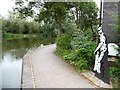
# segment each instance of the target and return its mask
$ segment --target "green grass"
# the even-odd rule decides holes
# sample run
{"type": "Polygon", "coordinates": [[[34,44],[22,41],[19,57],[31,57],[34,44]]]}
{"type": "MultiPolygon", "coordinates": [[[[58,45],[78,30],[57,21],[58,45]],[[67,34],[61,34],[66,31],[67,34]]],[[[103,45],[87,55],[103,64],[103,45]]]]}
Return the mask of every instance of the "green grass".
{"type": "Polygon", "coordinates": [[[17,34],[5,33],[3,36],[3,38],[9,40],[13,39],[17,39],[30,38],[36,37],[38,35],[28,34],[17,34]]]}

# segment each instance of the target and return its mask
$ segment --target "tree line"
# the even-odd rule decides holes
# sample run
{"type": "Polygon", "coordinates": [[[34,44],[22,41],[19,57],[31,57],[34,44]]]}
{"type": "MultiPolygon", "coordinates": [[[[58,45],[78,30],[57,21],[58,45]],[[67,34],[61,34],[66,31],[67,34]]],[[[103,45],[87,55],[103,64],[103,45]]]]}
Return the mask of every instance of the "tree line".
{"type": "Polygon", "coordinates": [[[20,18],[14,19],[3,19],[5,18],[1,19],[2,23],[2,27],[3,35],[4,37],[4,34],[8,33],[15,34],[36,34],[43,37],[55,37],[56,35],[54,30],[50,30],[52,29],[55,27],[53,26],[51,27],[47,24],[37,23],[39,22],[33,21],[29,22],[23,19],[18,19],[20,18]],[[47,29],[48,28],[50,29],[47,29]]]}
{"type": "Polygon", "coordinates": [[[89,28],[90,28],[93,34],[95,34],[94,27],[94,26],[98,24],[98,20],[97,15],[98,9],[95,3],[96,2],[49,2],[45,1],[47,2],[27,2],[26,1],[27,5],[26,7],[23,2],[16,2],[16,7],[14,9],[15,13],[20,15],[17,17],[24,19],[22,18],[30,17],[34,18],[35,21],[40,22],[49,23],[49,25],[53,23],[50,22],[54,22],[55,28],[53,29],[56,29],[56,32],[58,36],[65,32],[64,28],[63,30],[64,24],[65,23],[69,23],[71,22],[75,24],[78,30],[84,31],[85,30],[89,28]],[[38,12],[36,15],[35,9],[39,10],[38,11],[38,12]]]}

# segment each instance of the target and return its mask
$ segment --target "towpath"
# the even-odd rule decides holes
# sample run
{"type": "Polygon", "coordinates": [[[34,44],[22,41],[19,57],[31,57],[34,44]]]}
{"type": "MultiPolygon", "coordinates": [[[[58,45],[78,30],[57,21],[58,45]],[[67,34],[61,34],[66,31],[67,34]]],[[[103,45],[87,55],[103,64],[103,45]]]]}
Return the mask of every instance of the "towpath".
{"type": "Polygon", "coordinates": [[[48,45],[41,47],[39,47],[31,52],[28,53],[24,56],[23,61],[23,65],[22,82],[22,88],[93,88],[96,86],[94,86],[89,83],[76,72],[73,67],[72,67],[67,63],[63,61],[58,57],[54,54],[54,53],[56,46],[55,44],[51,44],[53,45],[48,45]]]}

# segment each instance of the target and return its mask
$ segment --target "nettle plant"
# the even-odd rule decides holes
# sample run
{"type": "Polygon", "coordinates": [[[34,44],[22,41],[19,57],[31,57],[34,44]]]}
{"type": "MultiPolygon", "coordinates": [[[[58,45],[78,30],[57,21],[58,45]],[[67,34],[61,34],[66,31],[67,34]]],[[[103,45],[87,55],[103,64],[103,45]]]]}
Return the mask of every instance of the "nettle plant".
{"type": "Polygon", "coordinates": [[[91,37],[86,35],[82,32],[77,31],[76,33],[75,31],[72,37],[74,38],[72,39],[70,45],[71,43],[72,50],[70,54],[64,56],[65,61],[66,60],[69,60],[70,62],[70,64],[72,64],[76,66],[78,68],[79,68],[80,71],[83,71],[92,69],[94,62],[94,56],[93,52],[94,52],[96,46],[95,42],[92,41],[92,39],[90,39],[91,37]]]}

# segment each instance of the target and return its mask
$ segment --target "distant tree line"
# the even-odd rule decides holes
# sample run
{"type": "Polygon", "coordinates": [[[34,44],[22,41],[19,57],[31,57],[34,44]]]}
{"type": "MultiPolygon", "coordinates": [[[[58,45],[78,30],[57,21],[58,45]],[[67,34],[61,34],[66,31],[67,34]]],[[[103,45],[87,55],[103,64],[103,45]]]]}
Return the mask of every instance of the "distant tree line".
{"type": "Polygon", "coordinates": [[[44,37],[49,37],[47,36],[52,37],[56,36],[55,31],[50,29],[54,29],[54,27],[50,27],[48,24],[40,23],[33,21],[29,22],[24,19],[13,19],[15,20],[7,19],[1,19],[2,21],[2,28],[3,34],[7,33],[18,34],[36,34],[40,35],[44,37]]]}

